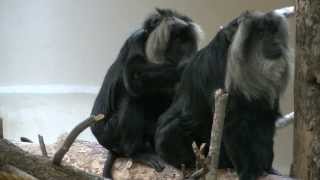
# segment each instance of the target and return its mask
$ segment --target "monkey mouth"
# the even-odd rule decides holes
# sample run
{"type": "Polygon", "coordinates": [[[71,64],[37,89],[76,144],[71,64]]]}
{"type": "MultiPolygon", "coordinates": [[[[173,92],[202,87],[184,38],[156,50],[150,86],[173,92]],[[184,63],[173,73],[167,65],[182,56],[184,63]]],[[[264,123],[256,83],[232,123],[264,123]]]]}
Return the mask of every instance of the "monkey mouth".
{"type": "Polygon", "coordinates": [[[283,54],[281,50],[275,50],[273,51],[272,51],[268,53],[265,54],[265,57],[268,59],[280,59],[278,58],[282,57],[283,54]]]}
{"type": "Polygon", "coordinates": [[[264,48],[264,53],[263,53],[266,58],[269,59],[278,59],[282,57],[284,55],[283,52],[285,52],[285,48],[280,44],[273,44],[271,48],[270,46],[264,48]]]}

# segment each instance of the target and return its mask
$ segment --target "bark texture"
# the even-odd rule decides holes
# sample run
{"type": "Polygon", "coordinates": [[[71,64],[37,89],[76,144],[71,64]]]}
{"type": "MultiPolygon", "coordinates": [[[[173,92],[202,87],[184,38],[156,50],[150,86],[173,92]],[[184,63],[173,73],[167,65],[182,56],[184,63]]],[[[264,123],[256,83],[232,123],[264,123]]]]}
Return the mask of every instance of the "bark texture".
{"type": "MultiPolygon", "coordinates": [[[[64,165],[69,165],[76,168],[92,174],[102,175],[102,168],[103,168],[107,153],[105,148],[94,142],[90,142],[86,141],[76,140],[68,152],[64,157],[62,163],[64,165]]],[[[113,180],[184,180],[182,173],[178,170],[170,166],[166,167],[163,172],[157,172],[153,169],[147,166],[137,163],[132,162],[130,159],[122,158],[118,158],[113,167],[113,180]]],[[[35,143],[20,143],[15,143],[24,150],[33,154],[41,155],[40,147],[35,143]]],[[[218,180],[236,180],[238,179],[235,172],[227,170],[218,170],[218,180]]],[[[55,151],[61,147],[66,136],[66,135],[60,137],[57,143],[53,144],[48,144],[47,147],[49,157],[52,157],[55,151]]],[[[271,175],[267,176],[263,176],[257,180],[291,180],[290,178],[271,175]]],[[[190,174],[191,172],[187,170],[184,174],[190,174]]],[[[0,180],[1,178],[1,172],[0,174],[0,180]]]]}
{"type": "Polygon", "coordinates": [[[296,3],[297,14],[296,19],[296,62],[295,66],[296,70],[295,75],[295,115],[294,138],[294,162],[292,168],[292,174],[299,179],[308,180],[320,180],[320,0],[297,0],[296,3]]]}
{"type": "Polygon", "coordinates": [[[0,167],[2,168],[7,165],[11,165],[39,179],[52,180],[88,180],[92,179],[96,180],[103,179],[103,178],[94,175],[88,174],[82,171],[77,170],[70,167],[64,166],[57,166],[53,165],[51,160],[47,158],[39,156],[32,155],[24,151],[8,141],[3,138],[0,142],[0,167]]]}

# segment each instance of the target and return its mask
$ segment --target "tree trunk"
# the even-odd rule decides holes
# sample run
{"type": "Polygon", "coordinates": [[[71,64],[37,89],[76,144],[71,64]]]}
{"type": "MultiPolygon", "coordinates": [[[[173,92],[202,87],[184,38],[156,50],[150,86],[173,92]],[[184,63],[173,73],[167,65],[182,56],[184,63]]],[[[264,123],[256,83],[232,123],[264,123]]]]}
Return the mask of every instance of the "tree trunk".
{"type": "Polygon", "coordinates": [[[295,89],[295,115],[294,138],[294,160],[292,168],[292,174],[296,177],[303,180],[320,180],[320,0],[297,0],[296,3],[297,14],[296,21],[296,40],[295,89]]]}

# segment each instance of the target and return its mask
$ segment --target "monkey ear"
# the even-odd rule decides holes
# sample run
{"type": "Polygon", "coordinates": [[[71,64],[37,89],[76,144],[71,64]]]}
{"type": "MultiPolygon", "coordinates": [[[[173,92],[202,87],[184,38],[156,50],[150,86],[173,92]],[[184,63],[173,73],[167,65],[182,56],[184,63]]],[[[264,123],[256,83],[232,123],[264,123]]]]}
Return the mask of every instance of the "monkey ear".
{"type": "Polygon", "coordinates": [[[225,26],[221,26],[223,27],[220,29],[221,32],[222,30],[225,35],[227,39],[227,40],[232,41],[234,35],[238,29],[239,26],[242,21],[242,15],[240,15],[240,16],[236,18],[230,22],[225,26]]]}
{"type": "Polygon", "coordinates": [[[158,8],[159,7],[155,8],[157,13],[161,16],[164,17],[170,17],[174,15],[174,11],[170,10],[172,9],[158,8]]]}
{"type": "Polygon", "coordinates": [[[155,8],[157,13],[162,16],[165,16],[166,13],[165,10],[157,7],[155,8]]]}
{"type": "Polygon", "coordinates": [[[247,10],[242,13],[241,14],[238,19],[238,24],[239,24],[245,20],[245,19],[249,19],[252,14],[252,11],[247,10]]]}

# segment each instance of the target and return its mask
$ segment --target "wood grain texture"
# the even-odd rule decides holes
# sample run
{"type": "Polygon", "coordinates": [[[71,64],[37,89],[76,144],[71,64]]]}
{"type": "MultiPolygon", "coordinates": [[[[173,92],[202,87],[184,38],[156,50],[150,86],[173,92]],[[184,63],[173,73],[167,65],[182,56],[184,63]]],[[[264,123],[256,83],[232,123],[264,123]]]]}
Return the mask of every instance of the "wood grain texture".
{"type": "Polygon", "coordinates": [[[308,180],[320,180],[320,107],[320,28],[320,0],[296,0],[296,7],[297,11],[296,20],[296,56],[295,65],[296,69],[295,76],[295,115],[294,138],[294,162],[292,168],[292,174],[299,179],[308,180]]]}

